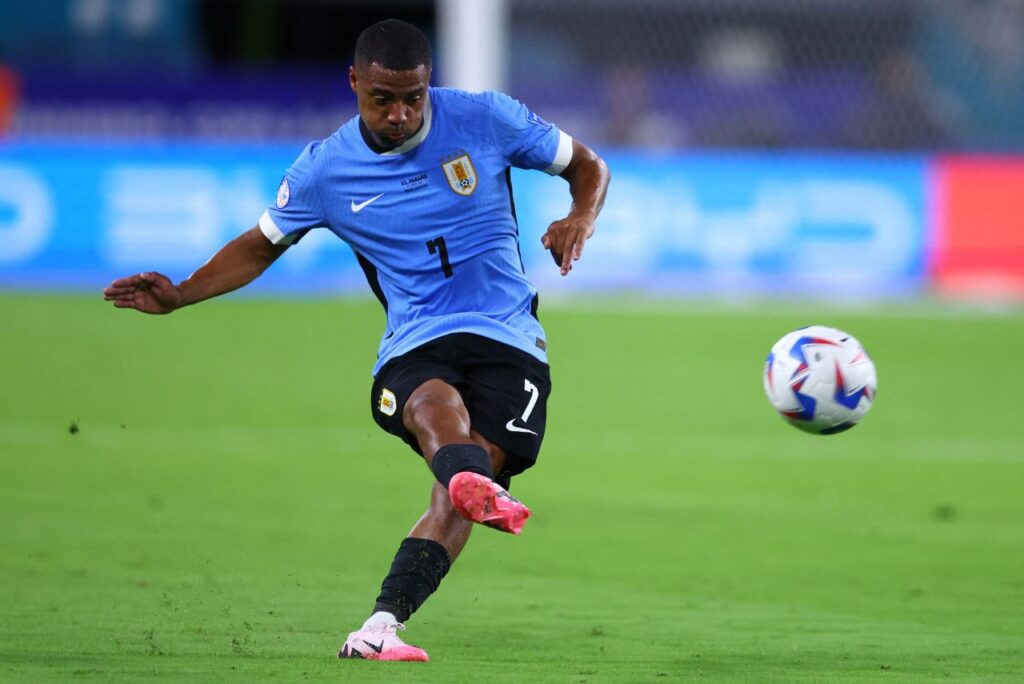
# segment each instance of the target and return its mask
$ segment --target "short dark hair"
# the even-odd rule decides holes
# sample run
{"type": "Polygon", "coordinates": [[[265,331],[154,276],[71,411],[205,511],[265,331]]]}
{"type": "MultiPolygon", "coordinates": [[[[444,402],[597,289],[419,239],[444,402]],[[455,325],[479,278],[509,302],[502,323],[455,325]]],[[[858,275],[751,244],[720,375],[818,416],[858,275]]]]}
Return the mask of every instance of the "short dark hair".
{"type": "Polygon", "coordinates": [[[356,41],[354,53],[354,62],[358,67],[376,63],[389,70],[402,71],[415,69],[420,66],[431,68],[432,56],[430,44],[425,34],[412,24],[396,19],[389,19],[375,23],[361,32],[356,41]]]}

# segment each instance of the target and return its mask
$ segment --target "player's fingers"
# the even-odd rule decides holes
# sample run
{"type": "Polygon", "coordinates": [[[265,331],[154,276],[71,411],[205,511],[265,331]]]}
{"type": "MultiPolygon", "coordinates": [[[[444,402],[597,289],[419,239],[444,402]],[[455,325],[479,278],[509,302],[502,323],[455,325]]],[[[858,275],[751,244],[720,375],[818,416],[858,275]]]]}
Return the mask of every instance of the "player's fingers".
{"type": "Polygon", "coordinates": [[[130,276],[119,278],[111,282],[107,289],[120,289],[134,287],[140,282],[138,274],[130,276]]]}
{"type": "Polygon", "coordinates": [[[571,248],[563,250],[560,267],[562,276],[567,275],[572,268],[572,262],[573,250],[571,248]]]}
{"type": "Polygon", "coordinates": [[[134,291],[130,292],[126,292],[104,293],[104,300],[109,301],[134,297],[134,291]]]}
{"type": "Polygon", "coordinates": [[[161,286],[163,276],[157,273],[147,272],[117,279],[104,289],[104,294],[105,298],[122,296],[131,296],[141,290],[145,290],[161,286]]]}
{"type": "Polygon", "coordinates": [[[139,273],[140,287],[149,288],[159,287],[162,283],[162,277],[160,274],[151,272],[139,273]]]}
{"type": "Polygon", "coordinates": [[[579,236],[573,246],[572,252],[573,254],[573,260],[579,260],[582,256],[586,240],[586,236],[579,236]]]}
{"type": "Polygon", "coordinates": [[[561,261],[561,252],[558,250],[556,238],[552,236],[552,230],[549,228],[548,232],[543,235],[541,239],[542,245],[545,249],[549,250],[555,263],[560,265],[561,261]]]}
{"type": "Polygon", "coordinates": [[[117,295],[131,293],[137,291],[139,285],[133,284],[125,285],[118,283],[114,283],[103,289],[103,295],[117,295]]]}
{"type": "Polygon", "coordinates": [[[139,282],[139,288],[142,289],[162,290],[172,286],[170,279],[166,276],[157,272],[145,272],[138,274],[139,282]]]}

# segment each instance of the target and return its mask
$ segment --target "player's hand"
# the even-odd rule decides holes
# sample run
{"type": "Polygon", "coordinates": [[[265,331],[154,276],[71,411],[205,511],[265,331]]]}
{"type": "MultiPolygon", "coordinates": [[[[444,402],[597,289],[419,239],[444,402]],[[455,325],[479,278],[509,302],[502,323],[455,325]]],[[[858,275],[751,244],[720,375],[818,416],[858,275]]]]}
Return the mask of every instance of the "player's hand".
{"type": "Polygon", "coordinates": [[[112,301],[117,308],[132,308],[144,313],[155,314],[167,314],[182,306],[182,298],[179,289],[164,275],[154,272],[146,272],[115,280],[103,292],[105,301],[112,301]]]}
{"type": "Polygon", "coordinates": [[[571,215],[564,219],[551,223],[547,231],[541,238],[542,245],[550,251],[555,262],[560,268],[561,275],[565,276],[572,270],[572,262],[581,258],[586,240],[593,235],[595,228],[595,217],[588,215],[571,215]]]}

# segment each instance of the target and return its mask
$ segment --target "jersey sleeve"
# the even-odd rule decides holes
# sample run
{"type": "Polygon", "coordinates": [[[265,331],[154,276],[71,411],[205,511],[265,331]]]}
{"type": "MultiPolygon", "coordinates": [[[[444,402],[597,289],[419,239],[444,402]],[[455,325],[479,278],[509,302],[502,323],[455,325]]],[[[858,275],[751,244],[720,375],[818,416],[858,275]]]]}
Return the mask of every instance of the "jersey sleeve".
{"type": "Polygon", "coordinates": [[[321,143],[311,143],[303,151],[287,171],[279,187],[275,204],[268,207],[259,220],[259,226],[264,235],[274,244],[287,245],[296,241],[311,229],[326,225],[326,218],[318,192],[315,162],[317,148],[321,143]]]}
{"type": "Polygon", "coordinates": [[[542,170],[552,175],[559,175],[572,159],[572,138],[537,115],[520,102],[502,93],[492,92],[487,94],[491,116],[492,128],[497,144],[512,165],[524,169],[542,170]]]}

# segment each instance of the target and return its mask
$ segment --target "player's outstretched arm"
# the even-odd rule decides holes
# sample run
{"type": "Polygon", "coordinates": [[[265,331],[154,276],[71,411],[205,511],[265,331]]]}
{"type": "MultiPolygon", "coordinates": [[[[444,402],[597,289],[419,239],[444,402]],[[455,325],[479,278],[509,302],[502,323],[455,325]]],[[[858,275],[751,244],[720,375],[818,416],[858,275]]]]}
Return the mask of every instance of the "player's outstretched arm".
{"type": "Polygon", "coordinates": [[[567,275],[572,268],[572,262],[581,258],[585,242],[594,232],[596,219],[604,203],[610,178],[610,173],[606,164],[598,155],[585,145],[574,139],[572,160],[560,175],[569,182],[572,205],[567,217],[551,224],[542,239],[543,246],[550,251],[563,276],[567,275]]]}
{"type": "Polygon", "coordinates": [[[151,314],[166,314],[187,305],[238,289],[255,279],[288,248],[272,244],[263,234],[259,228],[255,227],[226,244],[207,262],[188,278],[177,285],[164,275],[154,272],[141,273],[115,280],[104,291],[104,299],[113,302],[115,307],[132,309],[151,314]]]}

